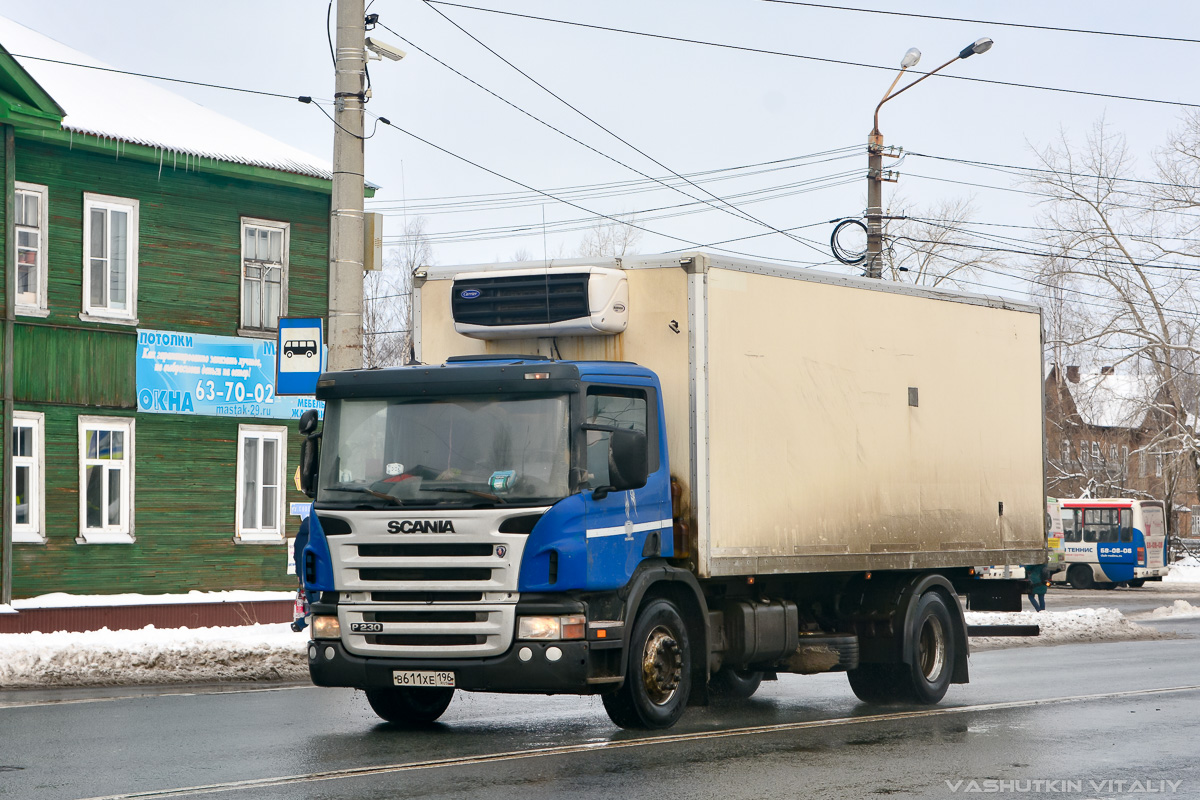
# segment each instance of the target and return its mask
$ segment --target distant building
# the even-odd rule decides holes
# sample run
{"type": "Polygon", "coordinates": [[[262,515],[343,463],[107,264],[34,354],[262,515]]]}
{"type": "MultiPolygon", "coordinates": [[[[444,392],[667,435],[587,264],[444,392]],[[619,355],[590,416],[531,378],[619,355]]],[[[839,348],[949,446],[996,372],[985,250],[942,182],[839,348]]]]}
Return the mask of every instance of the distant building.
{"type": "Polygon", "coordinates": [[[1096,497],[1123,497],[1165,500],[1174,511],[1170,516],[1171,532],[1190,529],[1190,507],[1196,504],[1194,469],[1164,433],[1167,422],[1157,406],[1163,399],[1158,385],[1152,378],[1118,373],[1110,366],[1088,374],[1075,366],[1051,367],[1045,381],[1045,431],[1047,454],[1047,489],[1049,496],[1061,498],[1096,497]]]}
{"type": "Polygon", "coordinates": [[[274,350],[279,316],[326,316],[331,176],[329,164],[139,78],[32,58],[101,66],[98,61],[0,17],[0,155],[5,183],[5,267],[16,296],[9,349],[3,354],[15,411],[11,438],[13,471],[3,479],[12,504],[14,598],[58,591],[90,593],[289,588],[285,542],[299,524],[288,503],[306,500],[291,484],[299,453],[293,415],[315,401],[274,397],[274,350]]]}

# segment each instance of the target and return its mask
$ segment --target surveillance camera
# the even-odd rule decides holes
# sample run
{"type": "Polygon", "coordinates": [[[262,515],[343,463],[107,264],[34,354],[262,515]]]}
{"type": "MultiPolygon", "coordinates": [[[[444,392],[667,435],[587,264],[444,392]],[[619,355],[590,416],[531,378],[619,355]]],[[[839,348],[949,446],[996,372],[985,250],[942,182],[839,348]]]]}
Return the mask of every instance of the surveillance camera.
{"type": "Polygon", "coordinates": [[[405,57],[406,52],[396,47],[374,39],[368,36],[365,40],[365,46],[370,50],[380,56],[385,57],[391,60],[398,61],[405,57]]]}

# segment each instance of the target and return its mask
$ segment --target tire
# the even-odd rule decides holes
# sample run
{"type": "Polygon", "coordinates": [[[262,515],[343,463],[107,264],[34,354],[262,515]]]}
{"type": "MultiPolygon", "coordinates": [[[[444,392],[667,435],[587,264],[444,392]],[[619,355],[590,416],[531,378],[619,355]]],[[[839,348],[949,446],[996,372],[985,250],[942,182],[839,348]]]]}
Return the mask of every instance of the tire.
{"type": "Polygon", "coordinates": [[[956,652],[955,634],[951,614],[945,598],[940,592],[930,591],[923,594],[917,604],[914,616],[912,662],[909,666],[909,679],[906,683],[906,692],[911,692],[911,699],[920,704],[931,705],[940,702],[948,690],[954,667],[956,652]]]}
{"type": "Polygon", "coordinates": [[[293,353],[290,351],[285,350],[285,354],[284,352],[285,357],[289,359],[293,357],[293,353]]]}
{"type": "Polygon", "coordinates": [[[1142,578],[1132,579],[1127,582],[1128,586],[1132,588],[1140,588],[1144,586],[1146,582],[1146,579],[1142,578]]]}
{"type": "Polygon", "coordinates": [[[620,727],[628,729],[665,729],[675,724],[685,711],[691,688],[692,659],[686,626],[676,606],[669,600],[658,598],[648,602],[639,613],[630,638],[627,654],[625,681],[617,691],[602,696],[604,707],[611,720],[620,727]]]}
{"type": "Polygon", "coordinates": [[[730,667],[726,667],[713,674],[710,683],[710,688],[714,695],[724,698],[735,699],[749,699],[759,688],[765,674],[761,671],[740,670],[730,667]]]}
{"type": "Polygon", "coordinates": [[[874,704],[889,704],[903,701],[907,699],[902,689],[902,685],[906,664],[890,664],[868,663],[846,672],[852,691],[861,701],[874,704]]]}
{"type": "Polygon", "coordinates": [[[1079,590],[1084,590],[1093,588],[1095,584],[1093,573],[1089,565],[1083,564],[1075,564],[1070,567],[1067,575],[1067,579],[1072,588],[1079,590]]]}
{"type": "Polygon", "coordinates": [[[850,685],[856,696],[864,702],[876,704],[911,703],[930,705],[938,703],[946,694],[953,674],[957,646],[951,612],[943,595],[935,591],[928,591],[916,601],[911,632],[912,650],[911,663],[867,663],[847,672],[850,685]]]}
{"type": "Polygon", "coordinates": [[[449,687],[427,688],[399,687],[384,687],[365,690],[369,704],[377,715],[388,722],[409,725],[426,725],[435,721],[445,712],[453,697],[455,689],[449,687]]]}

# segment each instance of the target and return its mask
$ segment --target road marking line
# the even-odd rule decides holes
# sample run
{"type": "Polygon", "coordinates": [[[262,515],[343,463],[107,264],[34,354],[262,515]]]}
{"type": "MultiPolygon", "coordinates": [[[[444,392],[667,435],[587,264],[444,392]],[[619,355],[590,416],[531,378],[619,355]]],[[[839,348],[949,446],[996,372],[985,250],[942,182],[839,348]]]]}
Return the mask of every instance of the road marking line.
{"type": "Polygon", "coordinates": [[[8,702],[0,701],[0,711],[12,709],[106,702],[124,700],[169,697],[184,697],[285,691],[297,689],[310,689],[315,687],[310,683],[303,683],[294,685],[275,687],[262,687],[239,689],[224,689],[208,691],[204,690],[120,695],[104,697],[69,699],[48,699],[36,702],[8,702]]]}
{"type": "Polygon", "coordinates": [[[335,770],[296,775],[244,780],[195,786],[84,798],[80,800],[148,800],[279,786],[296,783],[315,782],[491,763],[588,752],[598,752],[704,740],[729,738],[828,727],[840,727],[872,722],[881,722],[1020,708],[1038,705],[1061,704],[1194,691],[1200,690],[1200,684],[1175,687],[992,703],[855,717],[849,717],[748,727],[725,730],[644,737],[637,740],[594,742],[417,762],[335,770]]]}

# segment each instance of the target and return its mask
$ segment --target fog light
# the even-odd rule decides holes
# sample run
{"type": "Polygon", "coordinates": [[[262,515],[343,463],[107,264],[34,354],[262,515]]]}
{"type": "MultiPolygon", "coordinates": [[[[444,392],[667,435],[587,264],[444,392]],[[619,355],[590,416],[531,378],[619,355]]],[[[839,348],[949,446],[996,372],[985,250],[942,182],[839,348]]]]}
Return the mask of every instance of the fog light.
{"type": "Polygon", "coordinates": [[[312,627],[312,635],[314,639],[340,639],[340,624],[338,618],[334,616],[323,616],[313,616],[312,627]]]}
{"type": "Polygon", "coordinates": [[[548,661],[553,662],[560,660],[563,654],[560,648],[553,646],[547,648],[545,655],[548,661]]]}

